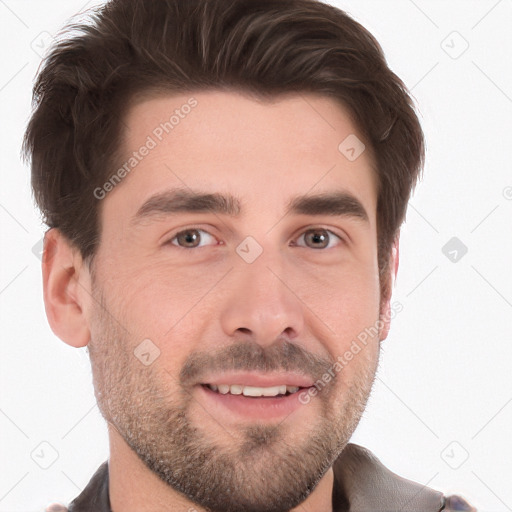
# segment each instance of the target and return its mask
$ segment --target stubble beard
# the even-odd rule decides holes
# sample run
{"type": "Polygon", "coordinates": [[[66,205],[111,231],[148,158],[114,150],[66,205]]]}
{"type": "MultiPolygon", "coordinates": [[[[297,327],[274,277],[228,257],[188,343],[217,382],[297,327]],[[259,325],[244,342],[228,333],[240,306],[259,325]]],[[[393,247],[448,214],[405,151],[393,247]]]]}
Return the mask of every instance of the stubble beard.
{"type": "Polygon", "coordinates": [[[111,427],[115,429],[146,466],[164,482],[199,506],[211,512],[288,512],[306,499],[346,445],[357,425],[363,412],[373,384],[378,358],[371,368],[362,368],[349,388],[336,381],[317,395],[322,407],[314,425],[302,439],[294,437],[293,414],[280,424],[253,424],[235,431],[223,428],[220,419],[217,437],[192,420],[190,410],[192,398],[190,390],[182,387],[177,377],[173,378],[167,371],[157,373],[158,365],[145,366],[133,355],[133,349],[137,344],[108,313],[109,305],[101,291],[97,294],[98,305],[94,302],[95,328],[89,347],[96,397],[100,411],[111,427]],[[346,396],[339,402],[340,392],[346,396]],[[169,383],[165,389],[163,382],[169,383]]]}

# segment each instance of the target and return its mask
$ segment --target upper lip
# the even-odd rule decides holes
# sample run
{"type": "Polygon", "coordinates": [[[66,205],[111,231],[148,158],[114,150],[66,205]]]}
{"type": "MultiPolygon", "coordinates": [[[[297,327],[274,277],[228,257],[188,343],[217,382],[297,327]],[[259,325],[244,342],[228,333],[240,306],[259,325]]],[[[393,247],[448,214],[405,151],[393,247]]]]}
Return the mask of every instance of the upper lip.
{"type": "Polygon", "coordinates": [[[208,375],[200,384],[213,384],[217,385],[222,384],[232,385],[235,384],[244,386],[263,387],[270,387],[282,385],[301,387],[311,387],[314,383],[311,378],[303,374],[290,372],[276,373],[246,372],[231,372],[218,375],[208,375]]]}

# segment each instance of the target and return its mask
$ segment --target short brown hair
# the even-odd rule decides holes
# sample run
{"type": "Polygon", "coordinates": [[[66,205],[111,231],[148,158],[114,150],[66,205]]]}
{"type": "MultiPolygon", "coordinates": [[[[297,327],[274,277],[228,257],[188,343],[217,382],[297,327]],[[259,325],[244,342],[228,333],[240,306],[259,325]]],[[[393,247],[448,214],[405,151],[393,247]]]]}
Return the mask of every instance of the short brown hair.
{"type": "MultiPolygon", "coordinates": [[[[408,200],[423,167],[424,151],[423,133],[405,84],[388,68],[381,46],[367,30],[341,10],[316,0],[112,0],[94,12],[89,23],[69,24],[70,36],[56,43],[45,60],[34,86],[33,99],[34,111],[26,131],[23,148],[25,156],[31,157],[33,194],[47,225],[58,228],[88,263],[92,262],[100,240],[99,201],[92,191],[108,180],[119,154],[123,116],[134,95],[164,90],[178,92],[231,88],[264,97],[293,92],[314,92],[336,99],[349,109],[361,133],[370,144],[376,163],[378,185],[377,220],[380,279],[388,275],[390,249],[405,215],[408,200]]],[[[391,290],[380,288],[386,297],[391,290]]]]}

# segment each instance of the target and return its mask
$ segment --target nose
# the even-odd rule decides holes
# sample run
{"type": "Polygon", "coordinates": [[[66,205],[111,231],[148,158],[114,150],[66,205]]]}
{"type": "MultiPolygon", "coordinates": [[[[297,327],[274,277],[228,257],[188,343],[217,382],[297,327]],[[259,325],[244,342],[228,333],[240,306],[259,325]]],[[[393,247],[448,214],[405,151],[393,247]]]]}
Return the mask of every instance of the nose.
{"type": "Polygon", "coordinates": [[[287,272],[285,265],[280,262],[279,256],[270,258],[266,250],[262,255],[252,263],[247,263],[243,260],[237,261],[227,284],[228,290],[224,296],[220,318],[222,327],[227,336],[240,339],[246,336],[255,342],[263,346],[271,345],[278,339],[284,339],[289,342],[302,335],[304,326],[303,305],[300,299],[295,293],[296,282],[289,267],[287,272]]]}

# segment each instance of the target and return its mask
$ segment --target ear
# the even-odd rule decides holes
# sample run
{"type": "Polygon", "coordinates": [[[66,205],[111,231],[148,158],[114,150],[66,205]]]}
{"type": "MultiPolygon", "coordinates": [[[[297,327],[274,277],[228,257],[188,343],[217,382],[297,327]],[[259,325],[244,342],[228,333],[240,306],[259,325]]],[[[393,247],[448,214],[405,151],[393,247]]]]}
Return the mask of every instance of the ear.
{"type": "Polygon", "coordinates": [[[46,314],[52,331],[64,342],[74,347],[82,347],[87,345],[90,339],[90,333],[85,312],[85,297],[90,297],[90,289],[87,269],[77,249],[72,247],[68,241],[57,228],[52,228],[45,233],[42,265],[43,285],[43,294],[46,314]]]}
{"type": "Polygon", "coordinates": [[[389,281],[383,288],[390,291],[387,297],[383,297],[382,301],[380,319],[382,326],[379,335],[380,342],[386,339],[389,333],[392,313],[391,312],[391,297],[397,275],[399,264],[399,241],[400,233],[398,233],[395,238],[391,251],[388,270],[386,274],[387,278],[389,281]]]}

